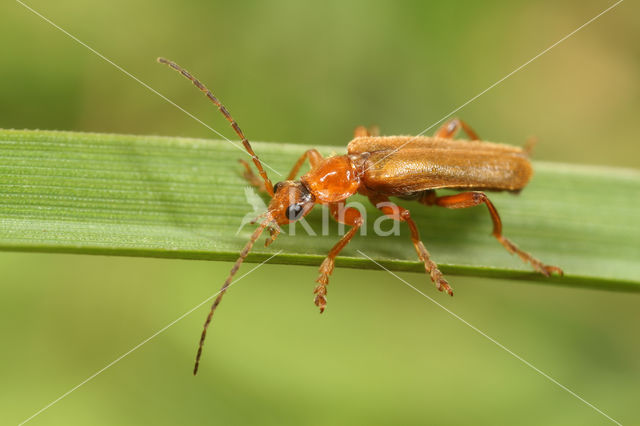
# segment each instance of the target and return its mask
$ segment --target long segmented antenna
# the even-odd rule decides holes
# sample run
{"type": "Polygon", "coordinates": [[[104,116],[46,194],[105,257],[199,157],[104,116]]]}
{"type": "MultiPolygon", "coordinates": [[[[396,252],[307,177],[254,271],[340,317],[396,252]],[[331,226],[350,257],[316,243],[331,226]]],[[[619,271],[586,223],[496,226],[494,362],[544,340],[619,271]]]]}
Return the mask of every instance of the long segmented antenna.
{"type": "Polygon", "coordinates": [[[241,139],[243,145],[252,158],[252,159],[265,183],[267,192],[272,196],[274,195],[273,186],[264,169],[258,157],[253,150],[250,144],[237,123],[232,117],[229,112],[213,94],[212,92],[186,70],[174,62],[161,57],[158,57],[157,61],[164,64],[177,71],[186,78],[188,79],[212,101],[217,106],[219,110],[230,123],[235,132],[241,139]]]}
{"type": "Polygon", "coordinates": [[[205,321],[199,344],[194,367],[193,374],[196,375],[198,371],[199,364],[207,331],[212,319],[214,312],[220,303],[223,296],[230,285],[234,276],[247,256],[256,241],[260,236],[267,225],[272,221],[268,218],[262,222],[254,232],[249,240],[241,252],[239,257],[234,264],[227,279],[225,281],[212,305],[209,313],[205,321]]]}

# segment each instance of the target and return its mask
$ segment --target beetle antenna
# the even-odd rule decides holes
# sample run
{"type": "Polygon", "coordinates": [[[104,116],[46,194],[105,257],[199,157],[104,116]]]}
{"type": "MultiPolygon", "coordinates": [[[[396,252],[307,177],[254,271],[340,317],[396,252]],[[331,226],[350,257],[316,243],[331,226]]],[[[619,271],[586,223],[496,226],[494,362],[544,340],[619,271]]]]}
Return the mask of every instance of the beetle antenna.
{"type": "Polygon", "coordinates": [[[207,331],[212,319],[214,312],[220,303],[224,295],[231,283],[234,276],[247,256],[256,241],[260,236],[267,225],[268,225],[272,219],[268,218],[262,222],[254,232],[249,240],[241,252],[239,257],[236,261],[231,269],[228,277],[225,281],[211,307],[205,322],[199,343],[193,373],[195,375],[197,374],[200,360],[207,331]]]}
{"type": "Polygon", "coordinates": [[[218,109],[230,123],[235,132],[241,139],[243,145],[252,158],[252,159],[265,183],[267,192],[272,196],[274,195],[273,186],[264,169],[258,157],[253,150],[250,144],[237,123],[232,117],[224,105],[214,96],[212,92],[197,79],[186,70],[174,62],[161,57],[158,57],[157,61],[164,64],[177,71],[186,78],[188,79],[214,103],[218,109]]]}

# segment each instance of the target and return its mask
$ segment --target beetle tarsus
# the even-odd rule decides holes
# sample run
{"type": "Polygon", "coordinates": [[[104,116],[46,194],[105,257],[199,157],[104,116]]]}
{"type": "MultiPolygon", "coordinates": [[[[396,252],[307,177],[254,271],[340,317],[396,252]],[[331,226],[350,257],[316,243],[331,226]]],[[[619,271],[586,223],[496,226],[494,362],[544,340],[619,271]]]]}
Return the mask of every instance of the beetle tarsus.
{"type": "Polygon", "coordinates": [[[432,268],[430,272],[428,268],[427,271],[430,275],[432,280],[436,286],[437,289],[442,292],[445,292],[451,296],[453,296],[453,291],[449,284],[447,280],[443,278],[443,274],[441,272],[437,267],[435,263],[434,263],[428,259],[426,261],[423,259],[425,263],[425,270],[427,267],[427,263],[430,263],[429,267],[432,268]]]}
{"type": "Polygon", "coordinates": [[[279,234],[281,229],[277,226],[271,226],[270,228],[269,226],[270,235],[265,241],[265,247],[267,247],[272,244],[279,234]]]}
{"type": "MultiPolygon", "coordinates": [[[[320,309],[320,313],[323,313],[326,307],[327,300],[326,298],[327,290],[326,288],[327,282],[318,284],[314,290],[315,297],[314,300],[315,305],[320,309]]],[[[319,277],[318,281],[321,279],[319,277]]]]}
{"type": "Polygon", "coordinates": [[[314,300],[315,305],[320,309],[320,313],[324,312],[326,305],[327,301],[326,297],[327,291],[327,286],[329,282],[329,276],[333,270],[335,264],[328,258],[326,258],[321,265],[319,269],[319,275],[316,281],[318,284],[313,291],[315,295],[314,300]]]}
{"type": "Polygon", "coordinates": [[[501,235],[494,235],[498,240],[510,253],[518,255],[523,262],[531,264],[536,271],[547,277],[548,277],[555,273],[561,276],[564,274],[562,269],[558,267],[550,265],[546,265],[528,253],[521,250],[515,244],[505,237],[501,235]]]}
{"type": "Polygon", "coordinates": [[[445,292],[451,296],[453,296],[453,291],[446,280],[443,279],[436,284],[438,290],[441,291],[445,292]]]}
{"type": "Polygon", "coordinates": [[[414,245],[418,254],[419,258],[423,261],[426,271],[429,275],[431,279],[436,286],[439,291],[443,291],[447,293],[451,296],[453,296],[453,291],[448,282],[443,276],[442,272],[438,268],[436,264],[431,260],[428,252],[422,241],[418,240],[416,243],[414,240],[414,245]]]}
{"type": "Polygon", "coordinates": [[[554,273],[560,276],[562,276],[565,274],[561,268],[555,266],[543,264],[535,259],[532,260],[531,263],[536,271],[547,277],[553,275],[554,273]],[[536,263],[532,262],[536,260],[536,263]]]}

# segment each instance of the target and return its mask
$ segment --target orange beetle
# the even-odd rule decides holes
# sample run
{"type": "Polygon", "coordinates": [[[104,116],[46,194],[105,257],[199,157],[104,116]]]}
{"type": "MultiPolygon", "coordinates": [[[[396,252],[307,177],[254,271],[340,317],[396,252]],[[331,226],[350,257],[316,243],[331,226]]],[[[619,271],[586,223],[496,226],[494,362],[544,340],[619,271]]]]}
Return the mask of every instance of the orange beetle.
{"type": "Polygon", "coordinates": [[[331,250],[319,268],[314,301],[322,313],[326,306],[327,285],[334,266],[335,258],[351,239],[364,222],[358,209],[345,207],[345,199],[357,193],[363,194],[386,215],[408,224],[415,249],[437,289],[453,296],[453,291],[434,262],[420,239],[418,230],[407,209],[397,206],[391,207],[388,197],[392,196],[415,200],[423,204],[455,209],[486,204],[493,222],[493,235],[509,252],[517,254],[522,260],[531,264],[535,270],[546,276],[555,273],[562,274],[562,270],[555,266],[546,265],[520,249],[503,235],[500,217],[493,204],[481,190],[519,192],[531,178],[532,170],[526,149],[481,141],[475,132],[462,120],[454,119],[444,124],[433,137],[392,136],[384,137],[373,135],[364,127],[357,127],[355,137],[347,146],[347,154],[325,158],[315,149],[308,150],[296,162],[286,180],[273,186],[247,139],[227,110],[207,88],[179,65],[162,57],[157,60],[174,69],[190,80],[215,104],[237,133],[259,172],[260,178],[255,175],[247,162],[240,160],[245,168],[245,176],[249,182],[272,197],[267,212],[260,217],[260,223],[241,253],[213,304],[205,322],[198,349],[194,370],[196,375],[207,329],[214,312],[238,269],[265,228],[271,230],[266,245],[274,241],[280,231],[279,225],[291,223],[307,215],[315,204],[327,204],[333,218],[352,227],[331,250]],[[444,188],[465,191],[455,195],[437,196],[435,190],[444,188]],[[294,181],[303,163],[308,160],[311,169],[298,180],[294,181]],[[472,141],[452,139],[461,128],[466,132],[472,141]]]}

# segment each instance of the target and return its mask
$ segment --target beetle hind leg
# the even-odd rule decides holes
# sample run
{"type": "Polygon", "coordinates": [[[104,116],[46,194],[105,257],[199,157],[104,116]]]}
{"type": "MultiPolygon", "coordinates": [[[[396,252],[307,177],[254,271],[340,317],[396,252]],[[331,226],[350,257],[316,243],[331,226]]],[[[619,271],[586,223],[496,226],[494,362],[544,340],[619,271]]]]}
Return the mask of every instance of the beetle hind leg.
{"type": "Polygon", "coordinates": [[[530,254],[518,248],[515,244],[505,237],[501,235],[493,235],[510,253],[518,255],[525,263],[530,263],[536,271],[547,277],[555,273],[559,275],[563,275],[563,270],[558,267],[544,264],[530,254]]]}
{"type": "Polygon", "coordinates": [[[453,139],[460,129],[464,131],[472,141],[481,140],[477,134],[467,123],[460,119],[454,118],[444,123],[438,130],[434,135],[434,137],[437,137],[449,139],[453,139]]]}
{"type": "Polygon", "coordinates": [[[496,208],[484,193],[477,191],[465,192],[453,195],[437,197],[433,191],[428,191],[419,200],[422,204],[429,205],[434,205],[447,208],[454,209],[471,207],[483,204],[487,206],[493,222],[493,229],[492,234],[510,253],[518,255],[524,263],[530,263],[536,271],[546,276],[556,273],[560,275],[564,275],[562,269],[558,267],[544,264],[530,254],[520,249],[512,242],[502,235],[502,223],[496,208]]]}

